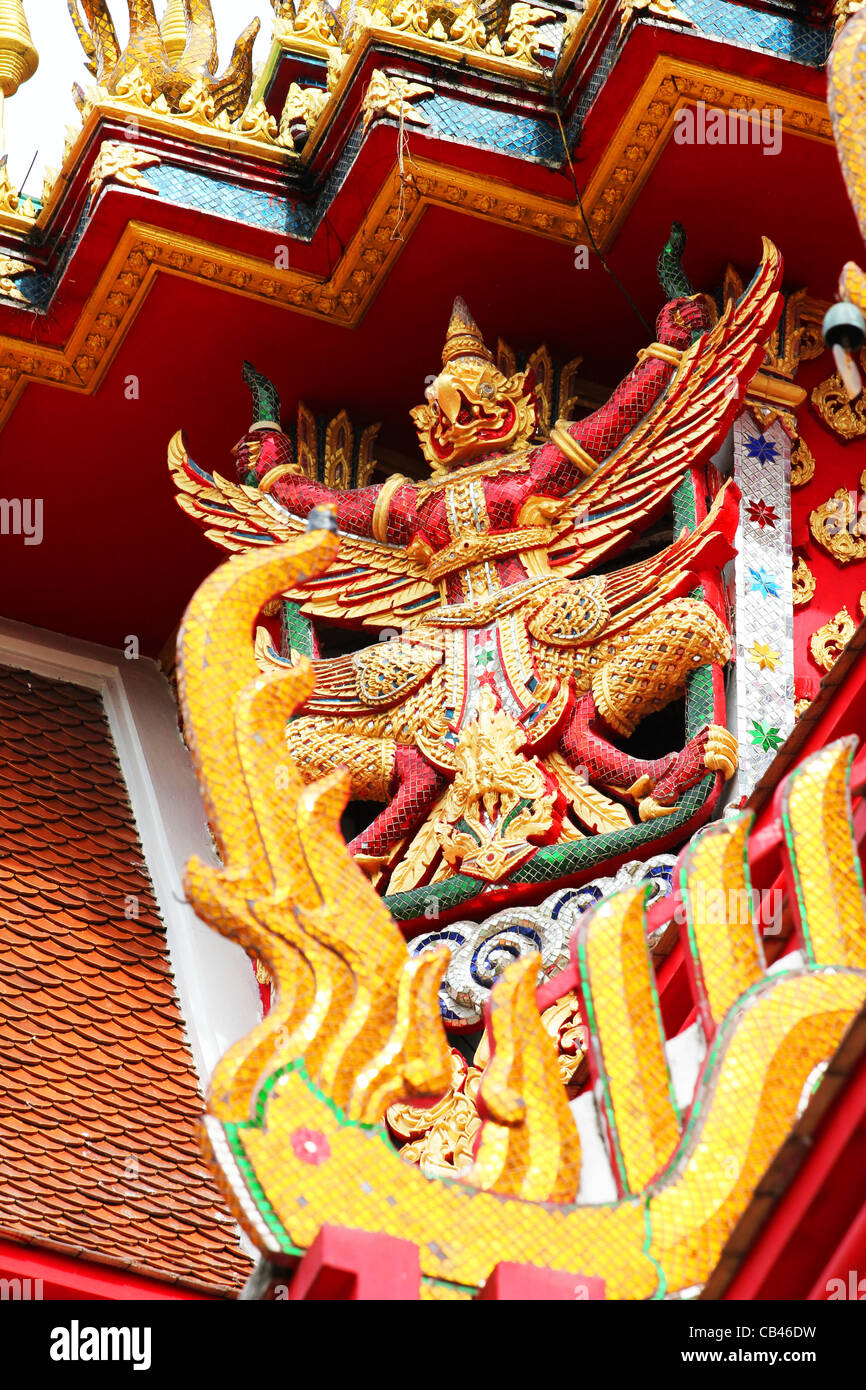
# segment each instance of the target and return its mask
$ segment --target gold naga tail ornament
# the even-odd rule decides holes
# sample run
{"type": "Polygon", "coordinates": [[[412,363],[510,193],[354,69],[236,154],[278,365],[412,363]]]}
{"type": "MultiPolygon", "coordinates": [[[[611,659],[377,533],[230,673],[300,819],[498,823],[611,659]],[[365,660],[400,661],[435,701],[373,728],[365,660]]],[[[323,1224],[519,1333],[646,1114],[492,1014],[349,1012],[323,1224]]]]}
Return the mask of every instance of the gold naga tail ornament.
{"type": "MultiPolygon", "coordinates": [[[[178,113],[193,110],[196,102],[204,103],[211,120],[224,113],[229,122],[239,119],[248,105],[253,79],[252,50],[261,22],[256,17],[237,39],[230,63],[222,75],[217,77],[218,58],[216,29],[210,0],[171,0],[161,25],[157,19],[153,0],[127,0],[130,39],[122,49],[107,0],[67,0],[69,12],[86,56],[88,67],[102,90],[111,95],[125,95],[135,89],[146,95],[147,103],[163,101],[167,109],[178,113]]],[[[86,99],[79,88],[75,94],[80,107],[86,99]]]]}
{"type": "Polygon", "coordinates": [[[222,861],[218,871],[191,860],[185,886],[200,916],[265,959],[277,986],[277,1004],[262,1024],[227,1053],[215,1070],[205,1123],[208,1146],[237,1219],[267,1259],[290,1266],[329,1227],[401,1239],[418,1247],[421,1298],[472,1298],[502,1262],[564,1272],[613,1299],[658,1299],[703,1285],[809,1092],[866,1000],[866,902],[852,829],[848,780],[852,741],[834,744],[804,762],[787,780],[782,805],[783,842],[802,962],[769,975],[750,906],[749,813],[715,823],[692,840],[675,880],[708,1051],[692,1096],[678,1101],[673,1092],[646,933],[643,888],[620,891],[582,916],[571,945],[588,1035],[588,1054],[614,1196],[585,1206],[580,1136],[535,998],[538,957],[521,959],[496,984],[486,1018],[492,1054],[479,1083],[483,1122],[471,1167],[455,1181],[429,1176],[397,1154],[381,1121],[390,1103],[442,1097],[453,1083],[451,1061],[437,1001],[442,954],[409,959],[398,926],[348,851],[338,828],[350,777],[339,771],[307,786],[286,750],[284,724],[309,695],[315,677],[309,661],[263,675],[256,665],[249,637],[258,612],[274,596],[324,575],[339,553],[339,538],[316,528],[302,537],[233,557],[202,585],[187,612],[180,639],[179,683],[186,730],[222,861]]]}

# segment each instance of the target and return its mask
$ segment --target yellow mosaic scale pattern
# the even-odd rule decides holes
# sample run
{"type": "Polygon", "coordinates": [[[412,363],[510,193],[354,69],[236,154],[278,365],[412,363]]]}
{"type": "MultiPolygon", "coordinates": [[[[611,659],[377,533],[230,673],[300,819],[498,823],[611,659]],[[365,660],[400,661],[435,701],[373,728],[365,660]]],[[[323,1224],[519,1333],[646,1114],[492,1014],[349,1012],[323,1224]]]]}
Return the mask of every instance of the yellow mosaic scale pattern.
{"type": "Polygon", "coordinates": [[[804,943],[809,960],[816,965],[830,965],[841,960],[866,970],[866,919],[862,877],[852,830],[853,815],[849,786],[849,768],[853,753],[853,741],[844,741],[822,750],[803,768],[797,769],[786,786],[782,811],[786,837],[796,863],[805,862],[819,870],[808,875],[796,875],[796,895],[804,943]]]}
{"type": "MultiPolygon", "coordinates": [[[[380,1120],[392,1099],[442,1095],[450,1081],[449,1052],[436,1001],[442,957],[410,963],[398,930],[372,887],[348,854],[338,829],[346,782],[340,773],[305,788],[286,753],[285,721],[311,688],[308,663],[264,677],[254,663],[251,638],[259,610],[272,597],[331,563],[338,543],[328,532],[314,532],[286,544],[234,557],[202,586],[189,609],[181,638],[180,684],[187,732],[223,859],[221,869],[191,863],[187,890],[203,918],[264,956],[277,984],[277,1005],[263,1024],[229,1052],[216,1069],[205,1125],[228,1201],[251,1238],[273,1260],[307,1250],[324,1223],[412,1240],[419,1246],[424,1298],[467,1297],[504,1260],[603,1277],[608,1298],[653,1298],[705,1282],[775,1152],[787,1137],[815,1067],[831,1058],[866,997],[866,923],[844,790],[850,747],[836,744],[799,768],[789,789],[787,856],[800,893],[800,918],[815,962],[767,977],[746,959],[740,921],[693,931],[690,944],[720,1020],[691,1108],[680,1118],[668,1097],[668,1075],[645,948],[643,901],[631,889],[601,904],[583,919],[577,942],[593,1065],[603,1085],[607,1135],[626,1136],[626,1178],[641,1189],[617,1201],[589,1207],[574,1204],[581,1155],[569,1124],[553,1045],[539,1028],[531,962],[512,967],[494,991],[492,1060],[482,1081],[491,1117],[474,1166],[461,1180],[429,1178],[397,1155],[380,1120]],[[740,962],[736,999],[722,990],[726,963],[740,962]]],[[[741,888],[748,816],[707,830],[687,868],[685,887],[696,899],[722,882],[741,888]]]]}
{"type": "Polygon", "coordinates": [[[591,1052],[607,1101],[605,1113],[619,1185],[623,1192],[639,1193],[675,1151],[680,1133],[679,1117],[672,1094],[652,966],[647,946],[644,906],[646,886],[617,893],[586,916],[579,929],[576,943],[583,999],[591,1002],[589,1020],[592,1042],[591,1052]]]}
{"type": "Polygon", "coordinates": [[[742,995],[762,978],[765,967],[764,955],[755,926],[747,850],[749,822],[746,817],[724,823],[694,837],[683,864],[681,889],[688,927],[688,942],[698,989],[706,1004],[705,1023],[715,1028],[742,995]]]}

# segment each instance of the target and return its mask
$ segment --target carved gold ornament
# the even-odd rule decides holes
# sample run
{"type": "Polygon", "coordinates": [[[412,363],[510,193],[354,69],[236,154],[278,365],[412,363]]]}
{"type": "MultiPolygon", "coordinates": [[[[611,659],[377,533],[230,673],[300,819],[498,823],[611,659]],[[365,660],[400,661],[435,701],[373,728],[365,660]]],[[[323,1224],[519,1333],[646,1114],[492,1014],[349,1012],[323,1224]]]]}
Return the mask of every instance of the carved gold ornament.
{"type": "Polygon", "coordinates": [[[795,701],[794,714],[795,712],[795,719],[799,720],[813,702],[807,698],[802,698],[795,701]]]}
{"type": "MultiPolygon", "coordinates": [[[[866,528],[856,494],[845,488],[840,488],[824,503],[810,513],[809,522],[810,531],[817,544],[841,564],[848,564],[866,558],[866,528]]],[[[861,475],[861,489],[864,480],[861,475]]]]}
{"type": "Polygon", "coordinates": [[[816,581],[807,563],[803,557],[797,556],[794,561],[792,569],[792,589],[793,603],[795,607],[805,606],[813,597],[816,589],[816,581]]]}
{"type": "Polygon", "coordinates": [[[478,1063],[478,1055],[474,1065],[469,1066],[459,1052],[451,1048],[452,1070],[451,1085],[443,1097],[432,1106],[420,1107],[403,1102],[392,1104],[386,1113],[386,1124],[399,1145],[401,1158],[418,1165],[425,1176],[451,1176],[460,1171],[467,1171],[472,1167],[474,1145],[482,1124],[476,1102],[483,1069],[478,1063]]]}
{"type": "Polygon", "coordinates": [[[858,605],[861,618],[866,620],[866,591],[862,591],[859,597],[858,605]]]}
{"type": "Polygon", "coordinates": [[[130,3],[129,43],[121,49],[107,0],[84,0],[85,18],[80,15],[79,0],[70,0],[69,10],[90,69],[100,88],[115,97],[130,97],[172,112],[203,113],[206,107],[208,121],[223,116],[229,124],[240,117],[248,104],[253,80],[252,49],[261,21],[255,18],[237,39],[229,66],[221,76],[217,76],[216,40],[211,0],[195,0],[195,5],[187,7],[186,36],[183,51],[170,59],[152,4],[130,3]],[[135,73],[134,83],[127,80],[135,73]]]}
{"type": "Polygon", "coordinates": [[[294,142],[290,127],[294,122],[302,122],[310,134],[330,101],[331,93],[319,87],[303,87],[296,83],[291,83],[282,111],[279,127],[279,143],[289,149],[294,148],[294,142]]]}
{"type": "Polygon", "coordinates": [[[490,686],[483,686],[479,692],[476,717],[468,722],[461,731],[455,750],[456,775],[443,800],[435,826],[435,838],[449,864],[487,881],[497,881],[534,851],[529,836],[542,837],[552,826],[555,794],[537,759],[524,757],[520,750],[526,745],[526,733],[506,711],[497,708],[497,696],[490,686]]]}
{"type": "MultiPolygon", "coordinates": [[[[452,1065],[451,1085],[443,1097],[432,1106],[421,1107],[398,1102],[389,1107],[385,1117],[389,1130],[396,1141],[402,1158],[417,1165],[426,1177],[451,1177],[460,1172],[466,1173],[472,1168],[476,1143],[482,1124],[477,1102],[484,1075],[490,1061],[489,1039],[485,1032],[469,1065],[455,1047],[451,1049],[452,1065]]],[[[573,1085],[584,1060],[589,1043],[589,1033],[581,1019],[579,1001],[575,991],[569,991],[541,1014],[542,1025],[556,1047],[561,1081],[564,1087],[573,1085]]]]}
{"type": "Polygon", "coordinates": [[[677,23],[690,27],[694,27],[694,21],[677,8],[673,0],[620,0],[620,10],[621,16],[620,37],[622,37],[627,26],[635,13],[640,12],[663,19],[668,22],[677,23]]]}
{"type": "Polygon", "coordinates": [[[362,105],[364,130],[366,130],[375,116],[387,114],[417,125],[426,125],[430,123],[424,112],[414,108],[408,104],[420,96],[432,94],[433,88],[426,84],[413,82],[400,77],[393,77],[379,69],[374,69],[364,95],[362,105]]]}
{"type": "Polygon", "coordinates": [[[29,198],[22,198],[9,178],[8,165],[4,163],[0,170],[0,210],[15,214],[30,221],[35,221],[37,214],[37,208],[29,198]]]}
{"type": "Polygon", "coordinates": [[[863,8],[864,0],[836,0],[833,7],[834,31],[837,35],[844,27],[852,16],[857,13],[863,8]]]}
{"type": "Polygon", "coordinates": [[[833,618],[815,631],[810,638],[809,647],[812,658],[823,671],[828,672],[839,658],[855,631],[855,623],[844,605],[833,618]]]}
{"type": "Polygon", "coordinates": [[[139,149],[125,141],[103,141],[96,159],[91,169],[89,181],[91,190],[91,196],[95,197],[107,182],[113,182],[141,191],[158,192],[154,185],[148,182],[142,173],[143,169],[160,165],[161,160],[155,153],[139,149]]]}
{"type": "MultiPolygon", "coordinates": [[[[842,439],[849,440],[863,436],[866,432],[866,393],[861,393],[854,401],[850,400],[837,372],[829,376],[812,389],[811,401],[820,418],[842,439]]],[[[866,350],[860,350],[859,359],[861,368],[866,372],[866,350]]]]}
{"type": "Polygon", "coordinates": [[[20,277],[34,274],[34,267],[28,263],[16,257],[0,256],[0,294],[6,297],[19,302],[28,302],[16,282],[20,277]]]}
{"type": "Polygon", "coordinates": [[[506,29],[505,55],[527,63],[538,63],[540,47],[540,40],[537,31],[538,27],[557,20],[556,12],[545,8],[524,3],[513,3],[510,9],[506,29]]]}
{"type": "Polygon", "coordinates": [[[792,440],[790,481],[792,488],[799,488],[805,486],[813,477],[815,473],[815,459],[807,443],[799,434],[797,432],[792,440]]]}

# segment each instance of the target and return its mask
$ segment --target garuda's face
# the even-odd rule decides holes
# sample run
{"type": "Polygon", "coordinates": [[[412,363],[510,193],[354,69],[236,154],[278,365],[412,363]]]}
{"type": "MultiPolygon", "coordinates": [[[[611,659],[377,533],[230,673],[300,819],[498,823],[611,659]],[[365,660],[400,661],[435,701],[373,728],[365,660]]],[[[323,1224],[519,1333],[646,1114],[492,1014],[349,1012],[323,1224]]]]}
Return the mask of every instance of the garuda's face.
{"type": "Polygon", "coordinates": [[[426,391],[427,404],[411,410],[423,453],[435,471],[443,471],[487,454],[527,442],[537,426],[537,406],[525,372],[507,379],[493,364],[481,357],[460,357],[448,364],[426,391]]]}

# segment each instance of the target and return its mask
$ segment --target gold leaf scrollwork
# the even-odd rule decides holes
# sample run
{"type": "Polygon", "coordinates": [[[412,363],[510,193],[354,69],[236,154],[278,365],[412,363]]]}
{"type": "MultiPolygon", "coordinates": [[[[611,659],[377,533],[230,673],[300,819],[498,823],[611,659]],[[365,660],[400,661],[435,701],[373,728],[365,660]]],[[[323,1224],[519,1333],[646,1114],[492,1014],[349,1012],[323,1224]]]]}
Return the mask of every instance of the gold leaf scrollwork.
{"type": "Polygon", "coordinates": [[[496,707],[496,694],[487,686],[479,694],[477,716],[464,727],[457,742],[454,758],[457,774],[445,797],[436,835],[446,860],[487,881],[496,881],[533,851],[528,836],[542,836],[552,825],[554,795],[548,788],[541,764],[520,754],[527,736],[508,713],[496,707]]]}
{"type": "Polygon", "coordinates": [[[807,563],[803,557],[799,556],[795,558],[792,570],[792,589],[793,603],[795,607],[805,606],[813,598],[816,587],[816,581],[807,563]]]}
{"type": "Polygon", "coordinates": [[[455,1172],[466,1171],[472,1167],[475,1142],[482,1123],[475,1103],[483,1069],[478,1064],[469,1067],[458,1050],[451,1048],[452,1068],[451,1086],[444,1096],[432,1106],[421,1107],[402,1102],[392,1103],[386,1114],[388,1127],[400,1146],[401,1157],[419,1166],[426,1176],[454,1176],[455,1172]]]}
{"type": "Polygon", "coordinates": [[[854,621],[844,605],[834,617],[811,635],[809,646],[811,655],[817,666],[827,673],[836,662],[856,630],[854,621]]]}
{"type": "Polygon", "coordinates": [[[486,41],[486,35],[484,26],[479,19],[475,3],[469,3],[457,16],[452,25],[449,37],[451,42],[455,42],[473,51],[483,51],[486,41]]]}
{"type": "Polygon", "coordinates": [[[408,103],[423,95],[430,95],[434,89],[424,83],[414,83],[399,77],[392,77],[380,69],[375,69],[364,95],[362,106],[365,131],[375,116],[385,114],[401,118],[405,121],[420,125],[429,124],[427,116],[421,111],[411,107],[408,103]]]}
{"type": "MultiPolygon", "coordinates": [[[[811,401],[818,415],[831,430],[845,441],[866,435],[866,393],[862,393],[853,402],[849,398],[837,372],[822,381],[812,390],[811,401]]],[[[861,350],[859,357],[861,368],[866,372],[866,350],[861,350]]]]}
{"type": "Polygon", "coordinates": [[[25,296],[15,282],[20,277],[34,274],[34,267],[26,262],[16,257],[0,256],[0,295],[14,300],[18,302],[28,302],[25,296]]]}
{"type": "Polygon", "coordinates": [[[621,0],[620,7],[621,18],[620,33],[621,37],[635,12],[642,12],[663,19],[668,22],[679,23],[689,27],[694,27],[694,21],[678,9],[672,0],[621,0]]]}
{"type": "Polygon", "coordinates": [[[142,191],[158,192],[154,185],[148,182],[142,173],[142,169],[160,165],[161,160],[155,153],[139,149],[123,141],[103,141],[96,159],[92,167],[89,180],[92,196],[96,195],[108,181],[115,182],[142,191]]]}
{"type": "Polygon", "coordinates": [[[840,488],[825,502],[810,513],[809,522],[810,531],[817,544],[841,564],[848,564],[866,558],[866,541],[863,537],[863,525],[858,515],[857,496],[845,488],[840,488]]]}
{"type": "Polygon", "coordinates": [[[21,197],[9,177],[7,165],[4,164],[0,171],[0,210],[15,213],[30,220],[35,220],[37,213],[36,207],[30,199],[21,197]]]}
{"type": "Polygon", "coordinates": [[[792,488],[799,488],[805,486],[813,477],[815,473],[815,459],[807,443],[797,434],[792,441],[791,454],[791,468],[790,479],[792,488]]]}
{"type": "Polygon", "coordinates": [[[504,54],[525,63],[539,64],[540,42],[538,27],[557,19],[556,13],[548,9],[524,3],[514,3],[511,7],[506,28],[506,42],[504,46],[504,54]]]}

